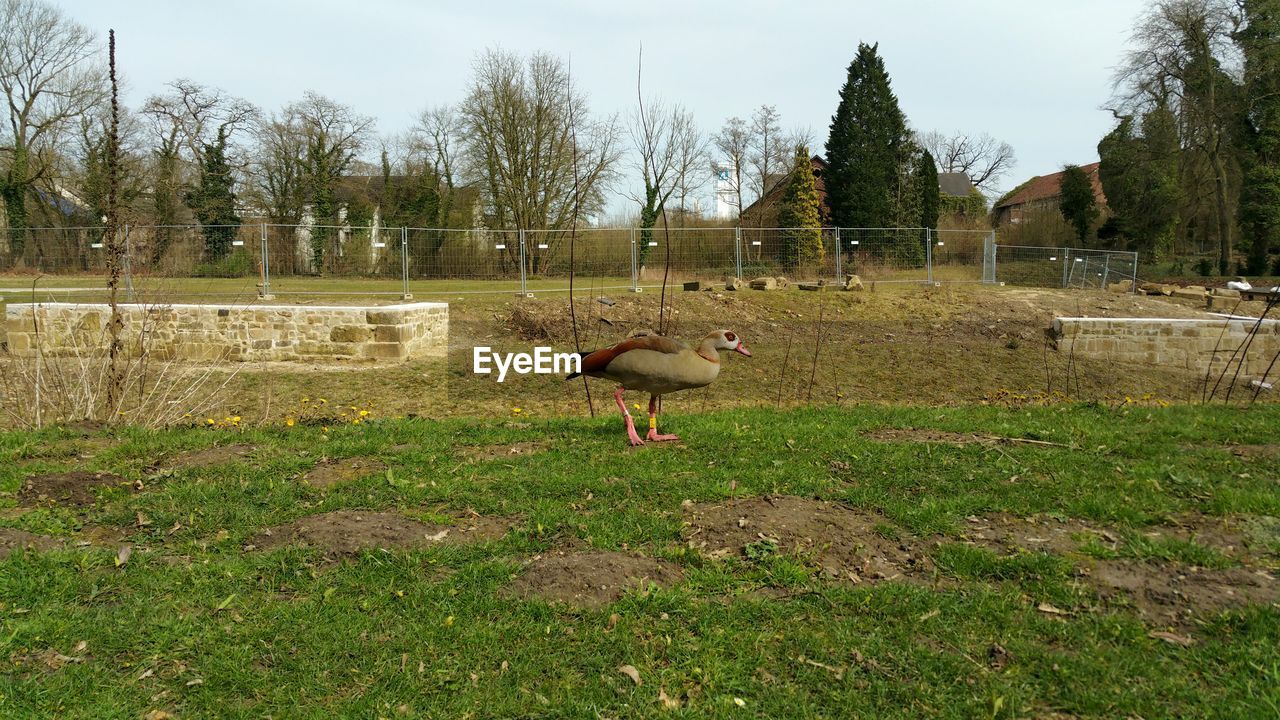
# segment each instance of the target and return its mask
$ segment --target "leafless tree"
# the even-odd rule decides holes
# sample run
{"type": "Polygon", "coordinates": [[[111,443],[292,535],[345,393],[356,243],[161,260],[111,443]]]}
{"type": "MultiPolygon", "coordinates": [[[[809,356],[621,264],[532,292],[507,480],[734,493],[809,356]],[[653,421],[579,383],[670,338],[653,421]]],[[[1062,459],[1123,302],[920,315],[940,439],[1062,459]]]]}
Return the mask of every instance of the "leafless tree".
{"type": "Polygon", "coordinates": [[[1117,73],[1115,105],[1142,112],[1159,102],[1167,102],[1179,117],[1183,145],[1205,156],[1212,177],[1220,272],[1228,273],[1232,254],[1231,175],[1233,171],[1232,128],[1238,111],[1237,94],[1241,64],[1234,38],[1242,23],[1235,0],[1159,0],[1140,18],[1131,37],[1131,48],[1117,73]]]}
{"type": "MultiPolygon", "coordinates": [[[[459,110],[463,125],[469,174],[479,182],[496,227],[511,229],[544,229],[562,232],[602,209],[605,188],[612,182],[619,151],[618,130],[615,118],[591,119],[585,94],[575,89],[562,60],[541,52],[526,59],[506,51],[487,50],[476,59],[471,87],[459,110]]],[[[538,272],[543,258],[556,253],[561,236],[553,233],[544,252],[535,245],[526,253],[531,271],[538,272]]],[[[514,256],[515,248],[509,246],[507,252],[514,256]]]]}
{"type": "Polygon", "coordinates": [[[0,189],[10,230],[10,251],[16,255],[23,252],[27,222],[26,198],[32,187],[51,173],[59,142],[85,112],[107,100],[106,68],[97,56],[101,48],[95,35],[87,28],[65,16],[57,7],[40,0],[0,0],[0,91],[4,94],[7,122],[0,132],[0,189]]]}
{"type": "Polygon", "coordinates": [[[676,158],[675,163],[676,172],[674,178],[675,197],[678,205],[679,219],[682,225],[689,215],[694,212],[690,207],[689,198],[706,186],[711,176],[707,167],[710,160],[708,139],[691,120],[675,133],[674,140],[676,158]]]}
{"type": "Polygon", "coordinates": [[[962,172],[966,174],[974,186],[987,193],[994,192],[998,183],[1012,168],[1016,162],[1016,155],[1012,146],[985,133],[956,132],[949,135],[935,130],[916,135],[916,142],[933,156],[940,172],[947,173],[962,172]]]}
{"type": "MultiPolygon", "coordinates": [[[[683,183],[686,192],[694,174],[705,170],[705,160],[698,151],[699,134],[693,114],[678,104],[669,106],[656,98],[638,106],[632,115],[629,125],[629,130],[644,185],[643,196],[631,196],[640,206],[640,225],[645,231],[653,228],[670,198],[679,194],[683,183]]],[[[642,253],[648,248],[646,236],[641,247],[642,253]]]]}
{"type": "Polygon", "coordinates": [[[726,174],[730,187],[734,194],[734,206],[737,210],[739,223],[743,209],[744,176],[748,171],[747,165],[750,148],[749,142],[750,136],[747,125],[740,117],[730,117],[714,137],[713,142],[718,154],[713,170],[726,174]]]}
{"type": "Polygon", "coordinates": [[[169,83],[170,92],[162,95],[153,95],[146,100],[141,111],[150,124],[157,143],[157,152],[185,153],[183,159],[193,165],[199,165],[203,158],[205,146],[212,143],[220,128],[230,138],[237,132],[251,128],[259,112],[258,108],[245,100],[231,96],[216,88],[210,88],[188,79],[178,79],[169,83]]]}
{"type": "MultiPolygon", "coordinates": [[[[773,105],[761,105],[752,115],[749,131],[748,141],[749,153],[748,158],[752,171],[749,184],[757,200],[763,200],[789,166],[789,160],[795,148],[794,144],[788,147],[789,139],[784,135],[780,125],[781,116],[773,105]]],[[[760,218],[756,217],[757,225],[760,218]]]]}

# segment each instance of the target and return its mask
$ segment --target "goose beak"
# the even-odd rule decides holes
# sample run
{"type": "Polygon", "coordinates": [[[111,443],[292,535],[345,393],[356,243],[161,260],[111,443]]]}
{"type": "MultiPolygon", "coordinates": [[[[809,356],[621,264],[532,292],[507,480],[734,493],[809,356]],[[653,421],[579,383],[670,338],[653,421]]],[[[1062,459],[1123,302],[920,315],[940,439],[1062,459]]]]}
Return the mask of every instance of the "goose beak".
{"type": "Polygon", "coordinates": [[[735,351],[745,356],[750,357],[753,355],[741,340],[738,345],[735,349],[735,351]]]}

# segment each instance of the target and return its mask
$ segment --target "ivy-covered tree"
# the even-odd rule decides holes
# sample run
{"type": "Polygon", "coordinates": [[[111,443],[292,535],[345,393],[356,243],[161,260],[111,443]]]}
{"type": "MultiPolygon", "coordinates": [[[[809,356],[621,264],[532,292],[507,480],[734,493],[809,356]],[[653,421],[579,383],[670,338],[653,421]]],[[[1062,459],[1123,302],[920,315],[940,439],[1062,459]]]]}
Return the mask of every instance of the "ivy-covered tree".
{"type": "Polygon", "coordinates": [[[213,143],[205,144],[197,186],[186,195],[186,201],[200,223],[205,243],[206,261],[215,262],[224,258],[228,253],[241,221],[236,211],[236,201],[233,172],[227,157],[227,130],[220,127],[213,143]]]}
{"type": "Polygon", "coordinates": [[[1091,229],[1098,215],[1098,209],[1091,179],[1083,169],[1076,165],[1066,165],[1063,171],[1060,182],[1060,193],[1059,208],[1063,216],[1073,227],[1079,241],[1083,244],[1091,229]]]}
{"type": "Polygon", "coordinates": [[[1121,118],[1119,123],[1098,145],[1100,161],[1099,176],[1116,229],[1125,239],[1129,248],[1161,255],[1172,248],[1179,220],[1179,208],[1182,197],[1179,162],[1180,148],[1175,115],[1162,103],[1141,117],[1139,132],[1135,132],[1135,119],[1130,116],[1121,118]]]}
{"type": "MultiPolygon", "coordinates": [[[[1237,37],[1245,61],[1244,111],[1242,121],[1244,179],[1242,185],[1239,211],[1242,236],[1249,249],[1247,271],[1251,274],[1267,274],[1270,270],[1269,256],[1272,246],[1280,243],[1280,0],[1244,0],[1243,8],[1247,24],[1237,37]]],[[[1280,269],[1280,258],[1275,263],[1280,269]]]]}
{"type": "Polygon", "coordinates": [[[790,272],[798,267],[818,262],[823,256],[821,207],[811,163],[810,153],[806,146],[798,145],[795,151],[792,167],[778,209],[778,225],[784,229],[779,260],[790,272]]]}
{"type": "Polygon", "coordinates": [[[900,184],[904,146],[909,140],[906,119],[890,86],[890,79],[876,46],[860,43],[856,57],[849,66],[846,81],[840,91],[840,102],[831,123],[826,148],[827,169],[823,177],[834,224],[841,227],[885,227],[893,224],[895,211],[894,194],[900,184]]]}

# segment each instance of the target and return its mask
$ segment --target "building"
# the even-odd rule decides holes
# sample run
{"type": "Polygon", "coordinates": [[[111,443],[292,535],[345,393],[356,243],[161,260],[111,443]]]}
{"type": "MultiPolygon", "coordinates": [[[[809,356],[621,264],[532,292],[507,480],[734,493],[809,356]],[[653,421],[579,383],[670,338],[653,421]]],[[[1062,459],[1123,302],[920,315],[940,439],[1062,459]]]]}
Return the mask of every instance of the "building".
{"type": "MultiPolygon", "coordinates": [[[[1057,209],[1061,195],[1061,183],[1063,171],[1048,175],[1033,177],[1020,185],[1000,199],[993,210],[993,223],[996,227],[1020,224],[1038,210],[1057,209]]],[[[1095,162],[1080,167],[1088,176],[1092,184],[1098,209],[1105,214],[1106,200],[1099,175],[1099,163],[1095,162]]]]}

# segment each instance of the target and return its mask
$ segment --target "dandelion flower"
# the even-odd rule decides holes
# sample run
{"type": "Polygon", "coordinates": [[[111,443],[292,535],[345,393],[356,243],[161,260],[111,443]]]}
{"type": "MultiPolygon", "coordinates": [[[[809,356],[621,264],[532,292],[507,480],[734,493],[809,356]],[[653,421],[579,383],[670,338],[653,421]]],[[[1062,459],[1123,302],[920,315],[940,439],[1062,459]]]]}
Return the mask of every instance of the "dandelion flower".
{"type": "Polygon", "coordinates": [[[295,424],[295,420],[292,418],[287,418],[286,421],[286,426],[289,427],[293,427],[295,424]]]}
{"type": "Polygon", "coordinates": [[[211,418],[207,418],[205,422],[209,425],[215,425],[216,421],[215,420],[211,418]]]}
{"type": "Polygon", "coordinates": [[[310,402],[310,398],[309,397],[305,397],[301,399],[301,403],[305,404],[310,402]]]}
{"type": "Polygon", "coordinates": [[[518,407],[513,407],[512,410],[513,414],[519,414],[522,412],[522,408],[518,407]]]}
{"type": "Polygon", "coordinates": [[[367,417],[370,413],[369,411],[365,410],[361,410],[359,413],[360,417],[367,417]]]}
{"type": "Polygon", "coordinates": [[[327,404],[327,399],[322,397],[317,400],[322,404],[327,404]]]}

